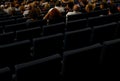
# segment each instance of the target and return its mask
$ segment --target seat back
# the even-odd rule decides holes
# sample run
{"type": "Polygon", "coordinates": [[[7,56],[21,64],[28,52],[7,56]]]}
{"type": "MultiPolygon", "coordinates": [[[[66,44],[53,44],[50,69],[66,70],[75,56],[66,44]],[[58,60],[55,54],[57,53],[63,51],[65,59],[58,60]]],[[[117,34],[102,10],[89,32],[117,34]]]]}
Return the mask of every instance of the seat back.
{"type": "Polygon", "coordinates": [[[113,22],[113,23],[103,25],[97,26],[94,27],[93,32],[93,43],[96,43],[105,41],[110,40],[115,38],[115,36],[117,29],[117,23],[113,22]]]}
{"type": "Polygon", "coordinates": [[[2,45],[0,47],[1,54],[0,55],[0,60],[1,64],[9,66],[12,66],[19,63],[25,62],[31,60],[31,54],[30,56],[31,51],[30,50],[31,46],[31,42],[28,40],[23,40],[25,41],[21,41],[8,44],[2,45]]]}
{"type": "Polygon", "coordinates": [[[16,37],[14,32],[10,32],[6,33],[0,34],[0,45],[7,44],[14,42],[16,37]]]}
{"type": "Polygon", "coordinates": [[[65,81],[66,80],[84,80],[82,79],[87,80],[94,80],[96,76],[97,77],[98,77],[101,75],[99,74],[101,70],[100,66],[101,68],[100,64],[101,66],[101,61],[102,45],[98,43],[96,44],[82,48],[77,49],[68,51],[65,51],[63,54],[63,61],[64,67],[63,72],[65,81]]]}
{"type": "Polygon", "coordinates": [[[91,39],[91,35],[92,33],[91,28],[84,28],[86,29],[75,30],[77,31],[66,32],[65,35],[65,50],[69,50],[78,48],[88,46],[86,45],[90,45],[91,39]]]}
{"type": "Polygon", "coordinates": [[[43,26],[43,35],[51,35],[59,33],[63,33],[65,28],[65,23],[64,22],[60,22],[62,23],[53,24],[45,26],[43,26]]]}
{"type": "Polygon", "coordinates": [[[16,78],[17,80],[15,81],[31,81],[29,80],[36,81],[44,81],[50,79],[48,80],[60,81],[60,77],[61,65],[61,58],[59,54],[55,54],[57,55],[54,55],[40,59],[34,60],[26,63],[15,65],[15,69],[16,73],[15,71],[17,77],[16,78]]]}
{"type": "Polygon", "coordinates": [[[20,30],[16,31],[16,39],[19,40],[32,39],[33,38],[40,37],[41,36],[41,32],[42,32],[40,27],[36,27],[34,28],[30,28],[22,30],[20,30]]]}
{"type": "Polygon", "coordinates": [[[72,31],[86,28],[87,26],[87,19],[81,19],[77,20],[69,21],[67,23],[67,29],[65,30],[69,31],[72,31]]]}
{"type": "Polygon", "coordinates": [[[5,68],[0,68],[0,81],[12,81],[12,75],[9,67],[3,67],[5,68]]]}
{"type": "Polygon", "coordinates": [[[58,34],[49,36],[47,36],[36,38],[33,39],[34,52],[35,58],[42,58],[53,54],[60,53],[62,51],[63,41],[63,34],[61,33],[58,34]]]}

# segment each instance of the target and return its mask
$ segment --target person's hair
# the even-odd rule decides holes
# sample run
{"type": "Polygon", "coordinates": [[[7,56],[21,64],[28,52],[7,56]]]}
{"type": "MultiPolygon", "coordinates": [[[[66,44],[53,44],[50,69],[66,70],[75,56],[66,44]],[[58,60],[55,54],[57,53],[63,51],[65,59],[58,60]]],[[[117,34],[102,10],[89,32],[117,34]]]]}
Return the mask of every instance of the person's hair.
{"type": "Polygon", "coordinates": [[[60,13],[55,7],[50,13],[49,16],[50,19],[56,18],[62,15],[60,13]]]}
{"type": "Polygon", "coordinates": [[[107,9],[108,7],[107,3],[103,2],[102,2],[99,4],[103,6],[103,9],[107,9]]]}
{"type": "Polygon", "coordinates": [[[60,1],[58,0],[57,0],[55,4],[57,6],[61,6],[62,5],[60,1]]]}
{"type": "Polygon", "coordinates": [[[29,12],[29,18],[31,18],[35,20],[36,20],[41,17],[39,16],[41,15],[40,12],[40,10],[36,8],[35,9],[31,9],[29,12]]]}
{"type": "Polygon", "coordinates": [[[73,11],[80,11],[80,7],[78,5],[74,5],[73,7],[73,11]]]}
{"type": "Polygon", "coordinates": [[[89,4],[86,5],[85,9],[88,13],[94,10],[94,6],[93,5],[89,3],[89,4]]]}
{"type": "Polygon", "coordinates": [[[50,4],[48,3],[44,5],[44,9],[48,10],[49,8],[50,10],[50,4]]]}
{"type": "Polygon", "coordinates": [[[73,9],[74,3],[73,2],[69,2],[68,5],[69,8],[72,9],[73,9]]]}
{"type": "Polygon", "coordinates": [[[60,12],[55,8],[52,9],[52,10],[45,15],[44,19],[45,19],[48,20],[46,19],[51,20],[56,19],[62,16],[60,12]]]}

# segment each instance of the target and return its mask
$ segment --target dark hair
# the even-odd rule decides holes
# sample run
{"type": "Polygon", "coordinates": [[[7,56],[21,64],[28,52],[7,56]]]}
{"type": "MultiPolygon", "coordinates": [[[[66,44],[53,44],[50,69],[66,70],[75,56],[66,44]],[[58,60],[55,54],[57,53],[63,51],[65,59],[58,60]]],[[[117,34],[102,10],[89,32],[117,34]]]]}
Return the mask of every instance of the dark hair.
{"type": "Polygon", "coordinates": [[[103,5],[106,10],[108,8],[108,4],[104,2],[101,2],[100,5],[103,5]]]}
{"type": "Polygon", "coordinates": [[[36,19],[40,18],[40,12],[36,7],[35,9],[31,9],[29,12],[29,17],[36,20],[36,19]]]}
{"type": "Polygon", "coordinates": [[[60,1],[57,0],[55,4],[57,6],[61,6],[62,5],[60,1]]]}
{"type": "Polygon", "coordinates": [[[73,2],[69,2],[68,5],[69,8],[73,9],[74,3],[73,2]]]}

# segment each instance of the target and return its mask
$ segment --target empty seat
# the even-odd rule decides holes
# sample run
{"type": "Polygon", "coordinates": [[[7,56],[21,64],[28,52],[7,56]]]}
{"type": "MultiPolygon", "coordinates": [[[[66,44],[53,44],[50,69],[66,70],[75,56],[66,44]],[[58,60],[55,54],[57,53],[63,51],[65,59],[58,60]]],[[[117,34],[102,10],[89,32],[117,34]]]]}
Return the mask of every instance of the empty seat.
{"type": "Polygon", "coordinates": [[[0,26],[0,34],[3,33],[3,28],[4,27],[0,26]]]}
{"type": "Polygon", "coordinates": [[[10,16],[11,17],[6,17],[0,18],[0,21],[4,21],[10,19],[14,19],[14,18],[10,16]]]}
{"type": "Polygon", "coordinates": [[[5,68],[0,68],[0,81],[12,81],[12,75],[9,67],[3,67],[5,68]]]}
{"type": "Polygon", "coordinates": [[[30,50],[31,46],[31,42],[28,40],[23,40],[25,41],[21,41],[8,44],[4,45],[0,45],[0,52],[1,50],[0,59],[0,64],[11,66],[14,66],[12,65],[20,63],[25,62],[31,60],[31,54],[30,56],[31,51],[30,50]]]}
{"type": "Polygon", "coordinates": [[[50,24],[52,25],[43,26],[43,35],[50,35],[64,32],[65,24],[64,22],[60,22],[62,23],[50,24]]]}
{"type": "Polygon", "coordinates": [[[120,55],[120,49],[119,51],[120,45],[120,39],[115,39],[113,40],[105,41],[103,44],[105,45],[104,49],[103,62],[103,63],[107,65],[107,64],[111,65],[115,65],[114,66],[116,65],[117,67],[120,61],[119,57],[120,57],[119,53],[120,55]]]}
{"type": "Polygon", "coordinates": [[[5,28],[5,32],[9,32],[14,31],[25,29],[27,28],[26,23],[27,22],[22,22],[24,23],[19,23],[10,25],[6,25],[5,28]]]}
{"type": "Polygon", "coordinates": [[[106,24],[106,20],[105,22],[106,18],[106,16],[98,16],[96,17],[92,17],[88,18],[88,26],[91,27],[101,25],[106,24]]]}
{"type": "Polygon", "coordinates": [[[15,24],[15,19],[7,19],[9,20],[0,21],[0,25],[3,26],[13,24],[15,24]]]}
{"type": "Polygon", "coordinates": [[[35,58],[41,58],[52,55],[52,54],[61,53],[63,44],[63,34],[61,33],[58,34],[49,36],[47,36],[36,38],[33,39],[34,52],[35,58]]]}
{"type": "Polygon", "coordinates": [[[60,81],[60,77],[61,65],[61,58],[59,54],[56,54],[48,57],[44,57],[46,58],[36,60],[21,64],[15,65],[16,77],[17,80],[15,81],[31,81],[29,80],[36,81],[45,81],[49,79],[50,80],[56,81],[60,81]]]}
{"type": "Polygon", "coordinates": [[[84,28],[86,29],[75,30],[77,31],[66,32],[65,35],[65,50],[69,50],[78,48],[88,46],[86,45],[90,45],[91,41],[91,37],[92,33],[91,28],[84,28]]]}
{"type": "Polygon", "coordinates": [[[16,37],[14,32],[10,32],[6,33],[0,34],[0,45],[5,44],[11,43],[15,41],[15,37],[16,37]]]}
{"type": "Polygon", "coordinates": [[[72,21],[82,19],[86,18],[87,14],[85,13],[80,14],[70,15],[67,17],[67,22],[70,21],[72,21]]]}
{"type": "Polygon", "coordinates": [[[120,21],[118,21],[118,26],[116,34],[116,38],[120,38],[120,21]]]}
{"type": "Polygon", "coordinates": [[[42,32],[40,27],[34,27],[36,28],[32,27],[34,28],[23,29],[25,30],[20,30],[16,31],[16,39],[19,40],[32,39],[33,38],[40,37],[41,36],[41,32],[42,32]]]}
{"type": "Polygon", "coordinates": [[[113,23],[103,25],[97,26],[94,27],[93,32],[93,39],[92,43],[96,43],[101,42],[108,40],[114,39],[115,37],[115,36],[117,29],[117,23],[113,22],[113,23]]]}
{"type": "Polygon", "coordinates": [[[21,18],[23,17],[19,18],[16,19],[16,23],[18,23],[27,22],[25,21],[29,18],[21,18]]]}
{"type": "Polygon", "coordinates": [[[11,15],[4,13],[1,15],[0,14],[0,18],[6,18],[11,16],[11,15]]]}
{"type": "Polygon", "coordinates": [[[63,65],[64,63],[63,68],[64,66],[63,71],[63,76],[65,80],[84,80],[82,79],[87,80],[94,80],[99,77],[100,78],[102,78],[100,74],[99,74],[101,70],[101,61],[102,45],[98,43],[96,44],[82,48],[74,49],[76,50],[65,51],[63,54],[63,65]]]}
{"type": "Polygon", "coordinates": [[[115,14],[103,16],[91,17],[88,19],[88,26],[96,26],[110,23],[118,21],[119,15],[118,13],[115,14]]]}
{"type": "Polygon", "coordinates": [[[32,28],[40,26],[39,27],[43,26],[42,25],[42,21],[40,20],[36,20],[38,21],[28,22],[27,23],[28,28],[32,28]]]}
{"type": "Polygon", "coordinates": [[[77,20],[69,21],[67,23],[67,29],[66,30],[68,31],[72,31],[82,29],[87,27],[87,19],[81,19],[77,20]]]}
{"type": "Polygon", "coordinates": [[[103,42],[104,45],[102,59],[103,59],[102,62],[102,71],[101,71],[103,76],[105,76],[105,78],[109,79],[107,80],[112,80],[110,79],[114,80],[115,78],[115,80],[119,79],[119,77],[118,73],[120,72],[119,68],[120,68],[119,64],[120,62],[120,58],[119,60],[120,56],[119,53],[120,55],[120,48],[119,50],[120,46],[120,39],[113,39],[115,40],[111,40],[103,42]]]}

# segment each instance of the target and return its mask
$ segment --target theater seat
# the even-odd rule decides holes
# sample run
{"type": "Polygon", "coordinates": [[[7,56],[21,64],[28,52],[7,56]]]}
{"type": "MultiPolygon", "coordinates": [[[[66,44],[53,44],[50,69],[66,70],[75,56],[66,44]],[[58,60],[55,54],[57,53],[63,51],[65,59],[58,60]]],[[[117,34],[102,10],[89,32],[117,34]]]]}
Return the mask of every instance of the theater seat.
{"type": "Polygon", "coordinates": [[[60,81],[60,77],[61,77],[60,73],[61,69],[61,58],[59,54],[54,54],[56,55],[52,55],[44,58],[31,61],[26,63],[15,65],[16,81],[31,81],[29,80],[36,81],[45,81],[49,80],[54,81],[60,81]]]}

